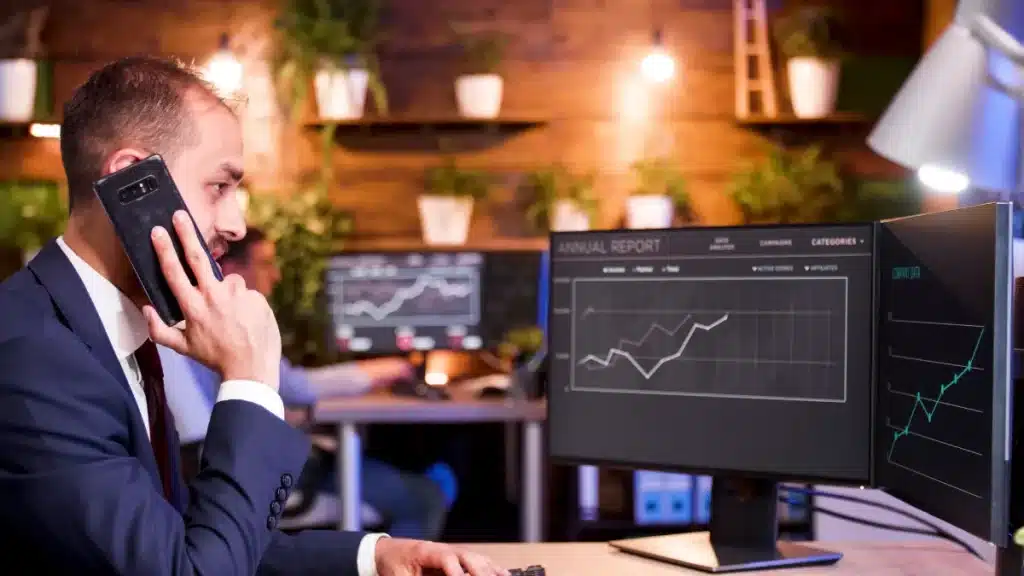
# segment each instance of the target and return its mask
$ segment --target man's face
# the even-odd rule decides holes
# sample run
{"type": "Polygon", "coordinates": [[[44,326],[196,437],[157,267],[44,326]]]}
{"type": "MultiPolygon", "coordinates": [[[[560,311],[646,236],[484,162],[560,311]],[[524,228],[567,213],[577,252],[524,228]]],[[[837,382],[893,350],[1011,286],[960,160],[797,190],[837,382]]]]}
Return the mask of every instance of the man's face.
{"type": "Polygon", "coordinates": [[[222,263],[224,274],[237,274],[244,279],[248,288],[258,291],[265,296],[269,297],[275,286],[280,279],[280,271],[277,265],[275,248],[273,243],[268,240],[263,240],[250,246],[247,260],[241,262],[227,261],[222,263]]]}
{"type": "Polygon", "coordinates": [[[236,193],[243,171],[241,126],[236,116],[224,106],[207,98],[194,97],[189,100],[197,137],[168,163],[170,173],[215,259],[223,255],[229,242],[237,241],[245,236],[245,220],[236,193]]]}

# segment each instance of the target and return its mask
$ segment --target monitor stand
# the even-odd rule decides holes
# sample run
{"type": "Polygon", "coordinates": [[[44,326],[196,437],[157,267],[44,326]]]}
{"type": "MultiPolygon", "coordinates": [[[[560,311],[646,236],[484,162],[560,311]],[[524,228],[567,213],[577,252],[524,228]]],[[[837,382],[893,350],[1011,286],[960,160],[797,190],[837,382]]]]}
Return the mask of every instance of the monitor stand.
{"type": "Polygon", "coordinates": [[[771,481],[727,476],[714,478],[712,489],[709,531],[614,541],[609,544],[621,551],[672,564],[709,573],[720,573],[833,564],[840,560],[842,554],[785,541],[778,541],[778,484],[771,481]]]}

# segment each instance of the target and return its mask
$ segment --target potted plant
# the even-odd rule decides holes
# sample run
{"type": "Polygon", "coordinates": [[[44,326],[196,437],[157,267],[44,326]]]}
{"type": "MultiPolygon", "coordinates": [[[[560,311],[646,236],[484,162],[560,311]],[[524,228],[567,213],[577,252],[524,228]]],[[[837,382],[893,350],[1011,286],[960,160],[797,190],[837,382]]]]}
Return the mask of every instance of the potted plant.
{"type": "Polygon", "coordinates": [[[247,220],[265,232],[268,238],[275,243],[277,263],[281,272],[281,279],[275,288],[270,300],[280,327],[283,353],[292,361],[306,366],[333,361],[337,351],[330,346],[330,340],[325,337],[332,329],[322,296],[324,270],[329,256],[341,249],[344,240],[352,230],[352,217],[347,213],[337,208],[328,197],[327,188],[322,182],[316,182],[290,194],[257,193],[247,196],[247,220]]]}
{"type": "Polygon", "coordinates": [[[378,114],[387,115],[386,91],[381,80],[376,52],[381,0],[284,0],[277,23],[277,43],[273,62],[278,90],[290,107],[293,118],[305,100],[310,84],[314,85],[319,117],[326,120],[343,120],[360,118],[364,112],[367,91],[371,91],[378,114]]]}
{"type": "Polygon", "coordinates": [[[558,165],[533,172],[526,176],[524,187],[533,200],[527,210],[527,219],[541,231],[581,231],[590,229],[596,209],[596,200],[593,194],[594,175],[590,174],[582,176],[570,173],[565,167],[558,165]]]}
{"type": "Polygon", "coordinates": [[[23,262],[27,263],[47,241],[60,235],[63,231],[67,217],[67,208],[65,196],[56,182],[48,181],[9,181],[0,183],[0,245],[17,251],[23,256],[23,262]]]}
{"type": "Polygon", "coordinates": [[[18,13],[0,25],[0,120],[12,122],[28,122],[35,116],[37,85],[39,70],[38,58],[42,55],[41,33],[48,15],[48,8],[41,7],[18,13]]]}
{"type": "Polygon", "coordinates": [[[491,119],[499,116],[503,95],[503,80],[498,71],[504,52],[506,40],[502,34],[490,32],[471,34],[465,33],[459,34],[461,43],[466,56],[466,69],[455,81],[455,89],[458,108],[461,115],[468,118],[491,119]]]}
{"type": "Polygon", "coordinates": [[[418,199],[418,206],[424,240],[429,245],[455,245],[464,244],[467,239],[475,200],[485,199],[489,192],[491,184],[489,176],[485,173],[460,169],[454,160],[450,159],[442,165],[428,168],[425,173],[425,191],[418,199]]]}
{"type": "Polygon", "coordinates": [[[835,110],[840,74],[840,48],[836,39],[836,20],[834,12],[824,7],[805,7],[777,20],[775,27],[775,32],[780,50],[786,61],[790,95],[794,114],[801,118],[821,118],[832,114],[835,110]]]}
{"type": "Polygon", "coordinates": [[[690,208],[690,199],[686,180],[674,161],[668,158],[654,158],[639,161],[633,164],[632,169],[636,179],[636,186],[627,201],[627,227],[633,229],[667,228],[672,226],[677,212],[688,212],[690,208]]]}
{"type": "Polygon", "coordinates": [[[844,204],[844,186],[835,164],[823,158],[820,147],[812,146],[804,149],[792,151],[777,147],[772,150],[767,158],[738,172],[734,179],[730,194],[741,210],[747,223],[809,223],[835,220],[844,204]]]}

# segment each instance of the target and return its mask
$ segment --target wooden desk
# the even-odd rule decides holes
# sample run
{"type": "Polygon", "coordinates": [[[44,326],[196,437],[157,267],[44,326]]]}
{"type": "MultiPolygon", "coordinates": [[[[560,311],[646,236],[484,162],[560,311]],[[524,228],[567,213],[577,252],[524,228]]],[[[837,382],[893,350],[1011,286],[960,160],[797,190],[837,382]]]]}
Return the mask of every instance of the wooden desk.
{"type": "Polygon", "coordinates": [[[540,542],[543,538],[543,489],[544,461],[542,426],[546,416],[546,401],[524,401],[493,399],[475,399],[472,394],[453,387],[449,392],[453,398],[448,401],[429,401],[380,393],[354,398],[338,398],[319,402],[314,411],[314,420],[319,423],[338,424],[338,471],[342,516],[340,525],[342,530],[359,530],[361,526],[361,499],[360,476],[361,443],[357,425],[373,423],[444,423],[523,422],[522,507],[522,538],[524,542],[540,542]]]}
{"type": "MultiPolygon", "coordinates": [[[[742,574],[770,576],[991,576],[994,568],[960,549],[946,543],[926,541],[918,543],[818,543],[818,547],[841,552],[845,555],[836,565],[829,566],[746,572],[742,574]]],[[[703,573],[614,551],[604,543],[547,543],[543,544],[472,544],[464,547],[488,555],[502,566],[508,568],[525,568],[530,565],[539,564],[545,568],[546,576],[673,576],[694,575],[703,573]]]]}

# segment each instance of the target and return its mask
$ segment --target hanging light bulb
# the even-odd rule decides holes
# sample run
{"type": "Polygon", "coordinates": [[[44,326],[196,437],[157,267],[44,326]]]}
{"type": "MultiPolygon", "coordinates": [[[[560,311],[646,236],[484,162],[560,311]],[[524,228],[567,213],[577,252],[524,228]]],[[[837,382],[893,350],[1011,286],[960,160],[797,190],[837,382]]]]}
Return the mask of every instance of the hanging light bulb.
{"type": "Polygon", "coordinates": [[[210,59],[205,68],[204,77],[222,96],[231,96],[237,94],[242,89],[243,71],[242,65],[232,52],[229,45],[229,38],[227,34],[221,35],[219,51],[210,59]]]}
{"type": "Polygon", "coordinates": [[[651,51],[644,57],[641,63],[641,69],[643,74],[649,81],[657,83],[662,83],[671,79],[675,72],[675,62],[671,55],[665,50],[662,35],[661,29],[655,29],[653,34],[651,51]]]}

